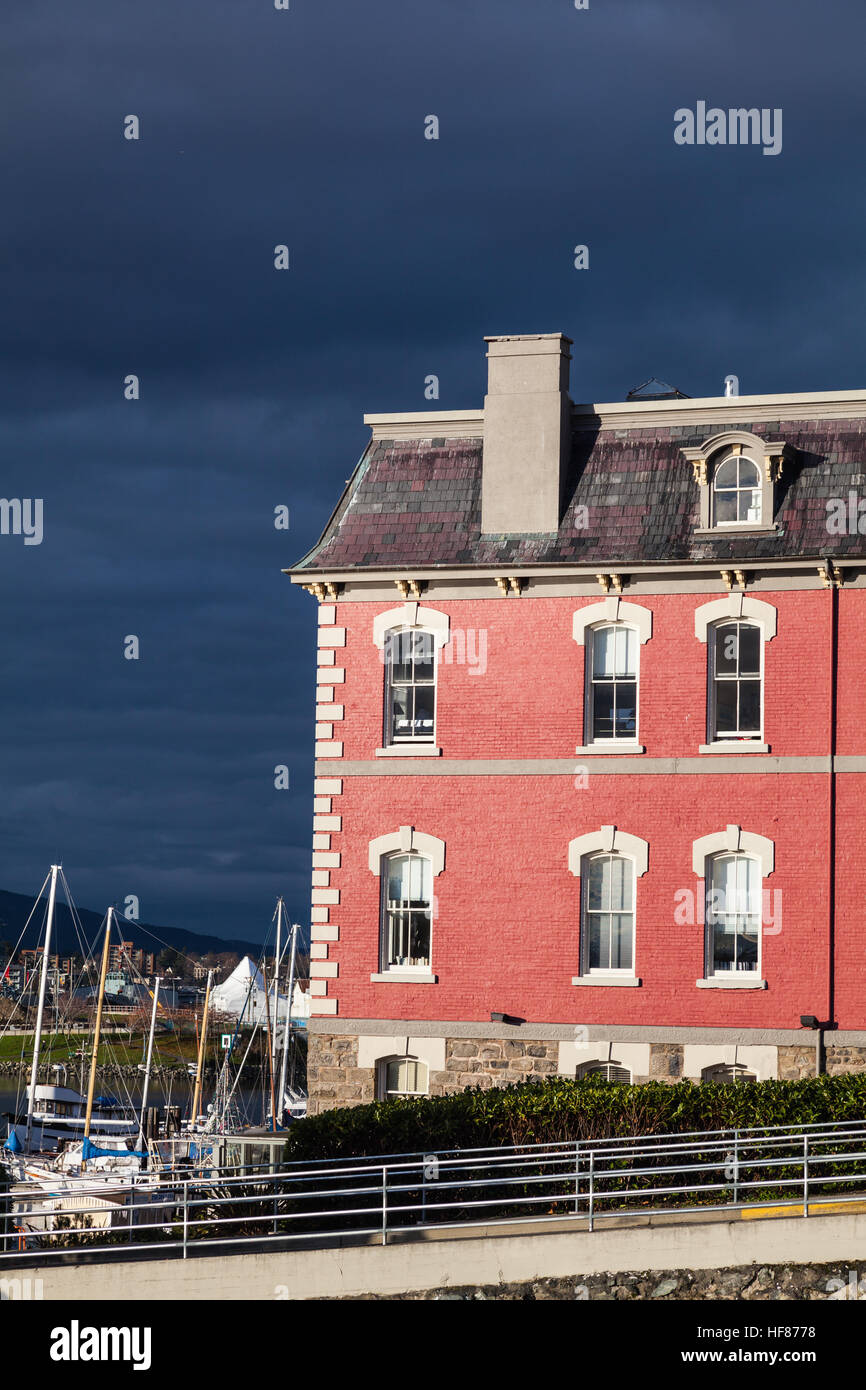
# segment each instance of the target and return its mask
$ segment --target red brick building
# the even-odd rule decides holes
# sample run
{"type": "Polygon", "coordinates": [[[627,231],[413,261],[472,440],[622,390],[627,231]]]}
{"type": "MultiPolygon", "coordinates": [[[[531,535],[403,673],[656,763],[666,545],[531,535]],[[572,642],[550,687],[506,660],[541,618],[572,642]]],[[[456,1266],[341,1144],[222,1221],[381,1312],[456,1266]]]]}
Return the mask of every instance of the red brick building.
{"type": "Polygon", "coordinates": [[[312,1110],[401,1091],[430,1093],[604,1067],[612,1077],[792,1076],[850,1069],[866,1067],[866,729],[864,723],[866,600],[866,391],[573,405],[568,394],[569,339],[543,335],[488,339],[489,387],[482,410],[365,417],[373,437],[319,543],[290,573],[319,600],[309,1073],[312,1110]]]}

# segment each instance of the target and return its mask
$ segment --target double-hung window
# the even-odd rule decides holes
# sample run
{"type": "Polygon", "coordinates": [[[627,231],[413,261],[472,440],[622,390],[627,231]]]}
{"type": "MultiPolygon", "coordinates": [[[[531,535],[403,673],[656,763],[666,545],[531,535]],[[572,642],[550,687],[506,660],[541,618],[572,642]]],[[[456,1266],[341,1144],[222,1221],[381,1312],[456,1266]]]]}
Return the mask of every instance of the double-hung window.
{"type": "Polygon", "coordinates": [[[634,864],[631,859],[617,854],[602,853],[585,857],[581,870],[581,880],[583,885],[582,970],[584,974],[632,974],[634,970],[634,864]]]}
{"type": "Polygon", "coordinates": [[[587,667],[587,723],[590,743],[617,740],[632,743],[637,739],[637,670],[639,641],[636,629],[622,624],[610,624],[593,628],[587,667]]]}
{"type": "Polygon", "coordinates": [[[389,855],[382,860],[382,970],[429,970],[431,959],[432,892],[433,867],[429,858],[421,854],[410,852],[389,855]]]}
{"type": "Polygon", "coordinates": [[[742,853],[717,854],[706,861],[706,978],[734,973],[759,973],[762,905],[762,878],[760,862],[742,853]]]}
{"type": "Polygon", "coordinates": [[[401,629],[388,632],[384,647],[385,669],[385,745],[405,743],[430,744],[434,743],[435,725],[436,652],[433,632],[419,629],[401,629]]]}
{"type": "Polygon", "coordinates": [[[761,741],[762,736],[762,662],[763,646],[761,629],[757,624],[743,621],[720,622],[713,628],[710,646],[710,741],[739,740],[761,741]]]}

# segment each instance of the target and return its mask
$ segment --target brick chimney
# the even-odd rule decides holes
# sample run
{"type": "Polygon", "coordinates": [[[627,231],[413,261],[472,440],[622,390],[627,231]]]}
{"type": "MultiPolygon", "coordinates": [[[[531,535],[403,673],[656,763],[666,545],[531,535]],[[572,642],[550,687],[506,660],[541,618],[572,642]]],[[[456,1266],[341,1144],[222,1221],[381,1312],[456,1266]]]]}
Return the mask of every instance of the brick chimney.
{"type": "Polygon", "coordinates": [[[558,531],[563,488],[570,447],[570,404],[568,393],[571,340],[560,333],[516,336],[488,337],[488,392],[485,398],[482,486],[482,533],[549,533],[558,531]]]}

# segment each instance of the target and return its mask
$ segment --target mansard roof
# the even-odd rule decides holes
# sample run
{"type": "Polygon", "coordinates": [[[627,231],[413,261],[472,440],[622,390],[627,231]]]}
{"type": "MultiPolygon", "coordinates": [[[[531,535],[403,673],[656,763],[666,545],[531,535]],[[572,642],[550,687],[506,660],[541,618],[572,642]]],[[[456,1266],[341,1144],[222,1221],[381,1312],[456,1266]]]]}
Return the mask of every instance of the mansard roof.
{"type": "MultiPolygon", "coordinates": [[[[655,563],[726,563],[866,555],[866,535],[828,532],[828,498],[863,497],[866,507],[866,393],[856,391],[834,399],[824,392],[812,418],[789,418],[791,406],[775,419],[766,418],[772,402],[797,402],[797,397],[726,399],[723,424],[718,403],[684,400],[631,406],[618,429],[617,407],[575,407],[560,526],[556,533],[492,535],[481,533],[482,412],[467,412],[461,437],[435,436],[435,416],[420,417],[401,440],[398,417],[383,417],[318,544],[292,569],[295,574],[436,567],[626,566],[655,563]],[[706,440],[735,430],[787,445],[782,476],[775,484],[774,532],[700,535],[700,486],[684,451],[699,449],[706,440]],[[696,418],[703,404],[714,404],[703,424],[696,418]],[[834,419],[833,399],[851,413],[834,419]],[[640,411],[647,412],[647,427],[641,427],[640,411]]],[[[526,487],[533,486],[528,463],[526,487]]]]}

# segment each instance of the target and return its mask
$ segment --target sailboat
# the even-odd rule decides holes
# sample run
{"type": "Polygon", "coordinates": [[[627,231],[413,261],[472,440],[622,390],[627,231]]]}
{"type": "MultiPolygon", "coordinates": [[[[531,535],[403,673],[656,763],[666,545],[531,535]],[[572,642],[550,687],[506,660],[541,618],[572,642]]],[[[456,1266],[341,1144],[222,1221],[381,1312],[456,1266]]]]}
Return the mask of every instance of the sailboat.
{"type": "MultiPolygon", "coordinates": [[[[114,909],[110,907],[107,913],[87,1096],[68,1088],[37,1086],[45,978],[41,978],[28,1111],[22,1122],[11,1125],[2,1156],[11,1181],[10,1199],[13,1224],[23,1236],[44,1236],[80,1218],[86,1229],[113,1228],[166,1219],[174,1204],[174,1195],[158,1172],[144,1171],[151,1154],[137,1146],[143,1139],[160,977],[155,982],[141,1116],[117,1118],[100,1112],[95,1095],[102,1016],[114,909]],[[57,1137],[56,1153],[47,1152],[52,1137],[57,1137]],[[67,1113],[58,1115],[55,1105],[65,1105],[67,1113]]],[[[43,967],[49,954],[58,866],[52,866],[43,967]]]]}
{"type": "MultiPolygon", "coordinates": [[[[53,865],[37,899],[41,899],[46,884],[50,884],[42,959],[30,1081],[26,1089],[26,1113],[6,1115],[9,1122],[5,1151],[14,1155],[58,1150],[62,1145],[92,1134],[104,1142],[125,1140],[136,1136],[137,1122],[124,1104],[111,1097],[96,1097],[94,1084],[87,1096],[65,1085],[65,1067],[60,1067],[64,1084],[39,1083],[38,1077],[46,993],[56,901],[57,880],[62,871],[60,865],[53,865]]],[[[106,944],[98,1010],[100,1021],[108,957],[106,944]]],[[[107,944],[113,912],[110,907],[106,932],[107,944]]],[[[95,1084],[95,1069],[91,1077],[95,1084]]]]}

